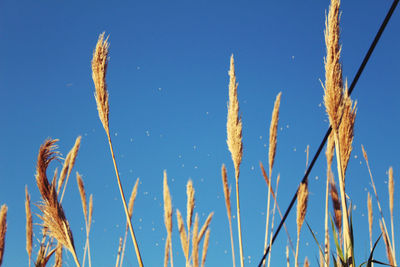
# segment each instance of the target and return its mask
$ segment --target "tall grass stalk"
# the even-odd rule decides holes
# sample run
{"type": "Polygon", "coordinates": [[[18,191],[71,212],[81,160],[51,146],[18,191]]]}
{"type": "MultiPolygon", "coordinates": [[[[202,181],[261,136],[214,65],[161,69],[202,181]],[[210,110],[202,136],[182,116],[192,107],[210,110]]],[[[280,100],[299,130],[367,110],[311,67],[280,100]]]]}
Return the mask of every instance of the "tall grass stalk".
{"type": "Polygon", "coordinates": [[[92,63],[92,76],[95,86],[95,96],[99,117],[101,121],[106,133],[113,162],[115,173],[117,178],[117,182],[121,197],[126,217],[129,227],[138,262],[140,267],[143,267],[143,263],[131,221],[128,210],[124,194],[118,169],[112,144],[109,127],[109,113],[108,92],[106,86],[106,73],[108,62],[108,51],[109,45],[107,37],[104,41],[104,32],[99,37],[93,56],[92,63]]]}
{"type": "Polygon", "coordinates": [[[238,115],[239,109],[238,99],[237,94],[237,87],[235,71],[234,61],[233,54],[231,57],[230,64],[229,77],[230,75],[229,90],[228,115],[227,118],[227,142],[228,148],[231,153],[232,159],[234,164],[235,172],[236,198],[237,212],[238,234],[240,255],[240,259],[241,267],[245,266],[244,265],[243,246],[242,238],[241,225],[239,194],[239,184],[240,166],[242,158],[242,122],[238,115]]]}

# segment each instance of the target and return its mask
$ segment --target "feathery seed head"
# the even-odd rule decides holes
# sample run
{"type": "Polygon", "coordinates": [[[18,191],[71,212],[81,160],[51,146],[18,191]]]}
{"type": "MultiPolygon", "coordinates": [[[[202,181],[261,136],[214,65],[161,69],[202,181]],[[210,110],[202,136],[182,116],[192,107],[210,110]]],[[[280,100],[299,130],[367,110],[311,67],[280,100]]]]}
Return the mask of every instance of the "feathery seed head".
{"type": "Polygon", "coordinates": [[[390,167],[388,172],[389,180],[388,185],[389,195],[389,199],[390,211],[392,217],[393,215],[393,211],[394,193],[394,184],[393,173],[393,169],[394,168],[390,167]]]}
{"type": "Polygon", "coordinates": [[[301,183],[298,191],[297,198],[297,221],[296,219],[297,227],[297,232],[299,236],[300,231],[306,215],[306,213],[308,202],[308,185],[306,181],[305,183],[301,183]]]}
{"type": "Polygon", "coordinates": [[[172,231],[172,205],[170,193],[169,188],[167,182],[167,174],[165,170],[164,173],[164,178],[163,182],[164,186],[163,187],[164,207],[164,220],[168,235],[169,236],[171,235],[172,231]]]}
{"type": "Polygon", "coordinates": [[[192,224],[192,220],[193,212],[195,204],[195,191],[193,185],[193,183],[191,179],[189,179],[187,183],[186,189],[187,197],[187,217],[186,221],[188,229],[189,232],[192,224]]]}
{"type": "Polygon", "coordinates": [[[189,248],[188,238],[186,232],[184,225],[184,222],[181,214],[179,210],[177,208],[176,212],[178,224],[178,229],[180,234],[180,238],[182,247],[186,260],[188,260],[189,248]]]}
{"type": "Polygon", "coordinates": [[[332,0],[329,9],[328,17],[326,19],[325,39],[326,47],[325,70],[325,84],[324,89],[325,93],[324,98],[325,107],[328,114],[330,123],[334,131],[337,131],[341,115],[340,105],[342,97],[343,84],[342,73],[342,67],[340,61],[340,56],[341,48],[339,43],[340,33],[339,25],[340,21],[339,11],[340,5],[340,0],[332,0]]]}
{"type": "Polygon", "coordinates": [[[88,220],[88,212],[87,205],[86,194],[83,181],[81,176],[77,171],[76,173],[76,177],[79,191],[81,199],[82,206],[85,219],[86,224],[88,220]]]}
{"type": "Polygon", "coordinates": [[[341,159],[341,163],[343,168],[343,172],[346,173],[346,172],[352,149],[352,145],[354,134],[354,126],[356,115],[356,109],[357,101],[355,101],[354,105],[348,94],[347,87],[346,83],[346,88],[344,92],[342,107],[342,117],[341,122],[339,126],[339,139],[341,159]]]}
{"type": "Polygon", "coordinates": [[[372,240],[372,233],[373,217],[372,200],[370,193],[368,192],[367,208],[368,210],[368,220],[369,228],[370,240],[372,240]]]}
{"type": "Polygon", "coordinates": [[[272,171],[276,152],[277,138],[277,129],[279,117],[279,112],[281,96],[281,91],[276,97],[276,98],[272,115],[269,134],[269,170],[270,176],[272,171]]]}
{"type": "Polygon", "coordinates": [[[231,207],[230,196],[230,192],[228,184],[227,175],[226,169],[224,164],[223,163],[221,171],[222,175],[223,188],[225,200],[226,207],[227,211],[228,219],[232,218],[231,217],[231,207]]]}
{"type": "Polygon", "coordinates": [[[139,178],[137,178],[129,200],[128,209],[129,217],[131,218],[132,216],[134,203],[137,195],[137,191],[139,180],[139,178]]]}
{"type": "Polygon", "coordinates": [[[231,154],[235,169],[236,179],[238,179],[239,175],[239,169],[242,157],[242,122],[238,114],[239,110],[239,106],[237,93],[237,89],[238,85],[236,82],[233,54],[231,57],[229,74],[230,78],[229,87],[229,100],[228,105],[227,128],[227,142],[228,148],[231,154]]]}
{"type": "Polygon", "coordinates": [[[109,133],[109,111],[108,94],[106,82],[106,74],[108,62],[109,61],[108,54],[109,45],[108,40],[108,36],[105,40],[104,37],[105,33],[103,32],[99,37],[93,54],[92,65],[92,77],[95,87],[95,96],[99,117],[107,134],[109,133]]]}

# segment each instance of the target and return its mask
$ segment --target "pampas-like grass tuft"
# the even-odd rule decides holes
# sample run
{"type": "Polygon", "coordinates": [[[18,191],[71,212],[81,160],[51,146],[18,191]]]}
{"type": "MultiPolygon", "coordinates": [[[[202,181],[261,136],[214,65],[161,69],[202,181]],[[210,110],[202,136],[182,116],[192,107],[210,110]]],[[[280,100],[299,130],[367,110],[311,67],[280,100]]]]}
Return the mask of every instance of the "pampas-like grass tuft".
{"type": "Polygon", "coordinates": [[[36,173],[36,181],[43,200],[38,206],[42,213],[39,217],[43,222],[43,226],[48,232],[49,236],[55,239],[71,252],[77,265],[80,266],[75,250],[74,242],[72,233],[70,229],[68,220],[67,220],[63,209],[57,198],[57,196],[54,179],[51,185],[47,179],[46,171],[50,162],[56,158],[57,152],[53,150],[57,147],[55,144],[57,140],[48,139],[40,148],[37,162],[36,173]]]}
{"type": "Polygon", "coordinates": [[[95,96],[99,117],[101,121],[106,132],[109,133],[109,111],[108,94],[106,82],[106,75],[109,58],[108,57],[108,47],[109,49],[108,36],[105,40],[104,37],[105,33],[103,32],[99,37],[93,54],[92,65],[92,78],[95,85],[95,96]]]}

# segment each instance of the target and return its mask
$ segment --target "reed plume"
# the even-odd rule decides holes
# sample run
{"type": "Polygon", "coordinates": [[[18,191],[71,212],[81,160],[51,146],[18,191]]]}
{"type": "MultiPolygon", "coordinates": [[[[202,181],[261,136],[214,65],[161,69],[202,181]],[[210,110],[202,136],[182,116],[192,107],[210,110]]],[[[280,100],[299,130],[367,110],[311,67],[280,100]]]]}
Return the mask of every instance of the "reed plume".
{"type": "Polygon", "coordinates": [[[207,229],[204,242],[203,244],[202,255],[201,266],[204,267],[207,254],[209,242],[210,234],[210,229],[207,229]]]}
{"type": "Polygon", "coordinates": [[[195,215],[195,219],[194,223],[192,239],[192,259],[193,267],[198,267],[199,265],[199,250],[198,252],[199,246],[198,238],[199,218],[197,212],[195,215]]]}
{"type": "Polygon", "coordinates": [[[189,179],[187,183],[186,189],[187,199],[187,213],[186,220],[188,231],[188,241],[189,243],[190,236],[190,232],[192,224],[193,210],[194,210],[195,202],[195,189],[194,191],[192,180],[189,179]]]}
{"type": "Polygon", "coordinates": [[[176,212],[178,224],[178,229],[180,234],[180,238],[183,252],[186,259],[186,267],[189,263],[189,240],[188,236],[184,227],[184,222],[180,211],[177,208],[176,212]]]}
{"type": "Polygon", "coordinates": [[[269,177],[271,177],[273,167],[275,159],[277,142],[277,129],[279,118],[279,112],[281,96],[281,91],[276,97],[276,99],[274,105],[274,109],[273,109],[271,121],[269,135],[269,151],[268,155],[269,161],[269,177]]]}
{"type": "Polygon", "coordinates": [[[25,197],[26,195],[25,203],[26,223],[26,249],[28,256],[29,266],[31,266],[32,245],[33,231],[33,225],[32,214],[30,206],[30,194],[29,196],[27,185],[25,188],[25,197]]]}
{"type": "Polygon", "coordinates": [[[340,61],[340,57],[341,47],[339,43],[340,33],[339,25],[340,21],[339,11],[340,5],[340,0],[331,0],[328,16],[325,22],[325,40],[326,46],[325,69],[324,103],[329,117],[329,121],[332,127],[333,131],[337,131],[340,123],[341,111],[341,105],[343,85],[342,72],[342,67],[340,61]]]}
{"type": "Polygon", "coordinates": [[[60,175],[58,183],[57,194],[58,194],[65,179],[65,183],[62,194],[61,193],[60,203],[62,202],[68,182],[72,169],[74,166],[80,146],[81,138],[81,136],[78,136],[73,147],[69,152],[66,157],[62,171],[60,175]]]}
{"type": "Polygon", "coordinates": [[[0,266],[1,266],[3,259],[4,252],[5,246],[5,238],[7,227],[7,214],[8,208],[5,204],[1,206],[0,213],[0,266]]]}
{"type": "MultiPolygon", "coordinates": [[[[164,172],[163,187],[164,208],[164,221],[167,232],[167,239],[169,242],[168,247],[170,250],[171,266],[173,266],[172,253],[172,244],[171,240],[172,230],[172,204],[171,197],[167,181],[167,174],[165,170],[164,172]]],[[[167,246],[166,249],[167,251],[167,246]]]]}
{"type": "Polygon", "coordinates": [[[221,169],[222,179],[223,189],[226,207],[228,219],[230,234],[231,244],[231,248],[233,267],[235,267],[236,266],[235,261],[234,244],[233,240],[232,221],[231,208],[231,204],[230,199],[231,191],[228,185],[227,172],[224,164],[223,164],[221,169]]]}
{"type": "Polygon", "coordinates": [[[108,94],[106,82],[106,74],[108,63],[108,47],[109,49],[108,36],[105,40],[103,32],[99,37],[93,54],[92,65],[92,76],[95,87],[95,98],[100,120],[105,130],[108,140],[110,151],[114,166],[117,182],[121,197],[125,214],[129,227],[138,262],[140,267],[144,267],[141,256],[129,214],[124,194],[118,169],[112,144],[109,127],[109,111],[108,94]]]}
{"type": "Polygon", "coordinates": [[[229,77],[230,75],[229,90],[228,115],[227,118],[227,140],[228,148],[231,154],[235,169],[236,191],[237,216],[240,257],[241,267],[243,267],[244,263],[242,240],[241,227],[240,211],[239,194],[239,177],[240,169],[239,169],[242,158],[242,122],[238,115],[239,109],[238,99],[237,94],[237,87],[234,63],[234,59],[232,54],[230,64],[229,77]]]}
{"type": "MultiPolygon", "coordinates": [[[[277,129],[279,117],[279,111],[281,95],[281,91],[276,97],[273,110],[272,115],[269,133],[269,149],[268,153],[269,171],[269,177],[271,177],[276,153],[277,137],[277,129]]],[[[269,224],[270,210],[270,205],[271,191],[268,187],[267,206],[266,227],[264,245],[264,254],[266,250],[268,242],[269,224]]],[[[265,266],[265,259],[263,262],[263,266],[265,266]]]]}
{"type": "Polygon", "coordinates": [[[109,132],[109,111],[108,94],[106,80],[106,74],[109,60],[108,56],[109,50],[108,36],[105,40],[104,37],[105,33],[103,32],[99,37],[93,54],[92,65],[92,78],[95,85],[95,97],[100,120],[106,132],[109,132]]]}
{"type": "Polygon", "coordinates": [[[348,94],[347,83],[346,84],[346,88],[343,96],[342,119],[339,128],[339,136],[341,161],[341,165],[343,170],[345,180],[345,175],[350,157],[352,149],[352,145],[354,134],[354,126],[356,115],[356,109],[357,101],[355,101],[354,105],[348,94]]]}
{"type": "Polygon", "coordinates": [[[393,173],[393,169],[391,166],[388,171],[388,175],[389,179],[388,183],[389,199],[390,214],[391,220],[391,232],[392,240],[391,238],[392,245],[393,257],[396,258],[395,249],[394,229],[393,216],[393,212],[394,194],[394,184],[393,173]]]}
{"type": "Polygon", "coordinates": [[[84,250],[84,254],[82,262],[83,267],[84,266],[86,258],[86,253],[88,253],[89,261],[89,266],[91,266],[90,249],[89,239],[90,227],[89,221],[88,210],[86,194],[83,181],[81,175],[77,172],[76,171],[76,176],[78,187],[78,189],[80,194],[82,207],[85,221],[86,234],[86,238],[84,250]]]}
{"type": "Polygon", "coordinates": [[[198,234],[198,241],[199,243],[202,239],[204,235],[204,234],[209,227],[210,224],[213,216],[214,214],[214,212],[211,212],[207,218],[205,222],[200,230],[198,234]]]}
{"type": "Polygon", "coordinates": [[[370,193],[368,192],[367,202],[368,216],[369,233],[370,243],[370,248],[372,252],[372,234],[373,216],[372,203],[372,199],[370,193]]]}
{"type": "Polygon", "coordinates": [[[74,258],[76,265],[80,267],[80,265],[75,250],[73,236],[71,231],[63,209],[57,198],[55,179],[51,184],[48,182],[46,173],[49,163],[56,158],[57,152],[55,151],[57,140],[47,139],[44,144],[41,145],[38,156],[36,171],[36,181],[43,200],[38,206],[42,213],[39,217],[43,222],[43,226],[48,232],[49,236],[55,239],[71,252],[74,258]]]}
{"type": "Polygon", "coordinates": [[[296,221],[297,227],[297,241],[296,250],[295,263],[295,267],[298,267],[298,254],[299,248],[300,232],[305,218],[308,202],[308,184],[306,183],[301,183],[298,190],[297,199],[297,217],[296,221]]]}
{"type": "MultiPolygon", "coordinates": [[[[343,88],[342,67],[340,61],[340,56],[341,48],[339,44],[340,32],[339,24],[340,20],[339,12],[340,6],[340,0],[331,0],[328,16],[326,19],[325,40],[326,46],[325,71],[324,102],[331,126],[334,134],[339,181],[340,195],[342,205],[343,217],[343,243],[349,259],[353,259],[348,214],[345,193],[345,166],[342,166],[347,154],[345,151],[352,150],[348,147],[341,147],[341,145],[346,145],[348,141],[340,143],[340,124],[349,125],[353,126],[353,125],[347,116],[348,122],[340,121],[345,119],[344,115],[342,119],[343,109],[348,106],[348,100],[343,101],[343,88]]],[[[346,98],[347,93],[345,93],[346,98]]]]}

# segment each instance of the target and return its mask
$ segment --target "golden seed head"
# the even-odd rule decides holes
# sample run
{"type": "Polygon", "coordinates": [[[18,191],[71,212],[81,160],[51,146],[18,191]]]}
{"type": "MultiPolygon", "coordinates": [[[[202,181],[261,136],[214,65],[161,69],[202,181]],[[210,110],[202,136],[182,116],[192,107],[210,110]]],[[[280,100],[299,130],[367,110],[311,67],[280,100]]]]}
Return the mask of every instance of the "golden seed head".
{"type": "Polygon", "coordinates": [[[300,231],[306,215],[306,213],[308,202],[308,184],[306,183],[301,183],[298,191],[297,198],[297,221],[296,219],[297,227],[297,232],[299,236],[300,231]]]}
{"type": "Polygon", "coordinates": [[[236,81],[234,62],[233,54],[231,57],[229,74],[230,78],[229,87],[229,100],[228,105],[227,128],[227,142],[228,148],[231,154],[235,169],[236,179],[238,179],[239,175],[239,169],[242,158],[242,122],[238,115],[239,111],[239,106],[238,102],[237,89],[238,85],[236,81]]]}
{"type": "Polygon", "coordinates": [[[99,37],[93,54],[92,65],[92,77],[95,87],[95,96],[99,117],[107,134],[109,133],[109,111],[108,94],[106,82],[106,75],[109,58],[108,57],[108,52],[109,47],[108,38],[104,39],[104,31],[99,37]]]}
{"type": "Polygon", "coordinates": [[[388,171],[388,175],[389,179],[388,183],[389,199],[390,210],[391,216],[393,216],[393,212],[394,194],[394,184],[393,173],[393,169],[391,166],[388,171]]]}
{"type": "Polygon", "coordinates": [[[269,172],[271,176],[272,168],[274,163],[276,151],[277,141],[277,129],[279,117],[279,112],[281,96],[281,91],[276,97],[276,99],[274,105],[270,127],[269,136],[269,152],[268,157],[269,155],[269,172]]]}
{"type": "Polygon", "coordinates": [[[340,33],[339,25],[340,21],[339,11],[340,5],[340,0],[332,0],[329,9],[328,17],[326,19],[325,39],[326,47],[325,70],[325,84],[324,89],[325,93],[324,97],[324,101],[327,113],[328,114],[330,123],[334,131],[337,131],[341,115],[340,106],[342,95],[343,86],[342,71],[342,67],[340,63],[340,56],[341,48],[339,43],[340,33]]]}
{"type": "Polygon", "coordinates": [[[163,189],[164,205],[164,220],[168,235],[169,237],[172,233],[172,203],[169,188],[167,182],[167,174],[165,170],[164,173],[164,178],[163,182],[164,186],[163,185],[164,191],[163,189]]]}

